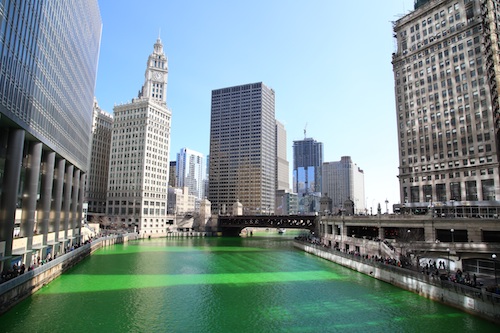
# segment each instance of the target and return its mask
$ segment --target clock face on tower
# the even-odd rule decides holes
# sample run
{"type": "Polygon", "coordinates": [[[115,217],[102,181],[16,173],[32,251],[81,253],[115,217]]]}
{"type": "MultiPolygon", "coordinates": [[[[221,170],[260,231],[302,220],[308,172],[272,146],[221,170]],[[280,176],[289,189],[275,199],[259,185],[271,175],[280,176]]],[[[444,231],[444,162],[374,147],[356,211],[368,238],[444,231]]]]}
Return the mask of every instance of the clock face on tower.
{"type": "Polygon", "coordinates": [[[158,72],[153,72],[153,79],[158,80],[162,79],[162,75],[163,77],[162,73],[158,72]]]}

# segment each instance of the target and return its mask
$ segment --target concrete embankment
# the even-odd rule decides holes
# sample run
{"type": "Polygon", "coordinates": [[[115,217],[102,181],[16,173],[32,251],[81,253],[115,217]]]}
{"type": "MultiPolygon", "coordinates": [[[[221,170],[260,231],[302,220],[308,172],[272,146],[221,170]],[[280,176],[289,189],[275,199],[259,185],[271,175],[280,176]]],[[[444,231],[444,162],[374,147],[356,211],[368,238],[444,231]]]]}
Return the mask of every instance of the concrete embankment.
{"type": "Polygon", "coordinates": [[[396,266],[388,265],[320,246],[298,241],[294,241],[294,246],[297,248],[320,257],[391,284],[398,287],[418,294],[419,295],[462,310],[466,312],[500,324],[500,295],[487,292],[484,288],[480,289],[448,281],[443,281],[438,278],[433,278],[414,271],[402,268],[396,266]]]}
{"type": "Polygon", "coordinates": [[[7,311],[22,300],[31,295],[44,286],[78,263],[98,249],[102,247],[123,243],[133,239],[137,239],[137,235],[133,234],[126,234],[124,235],[115,235],[104,237],[97,239],[91,243],[86,244],[62,255],[36,268],[1,284],[0,285],[0,314],[7,311]]]}

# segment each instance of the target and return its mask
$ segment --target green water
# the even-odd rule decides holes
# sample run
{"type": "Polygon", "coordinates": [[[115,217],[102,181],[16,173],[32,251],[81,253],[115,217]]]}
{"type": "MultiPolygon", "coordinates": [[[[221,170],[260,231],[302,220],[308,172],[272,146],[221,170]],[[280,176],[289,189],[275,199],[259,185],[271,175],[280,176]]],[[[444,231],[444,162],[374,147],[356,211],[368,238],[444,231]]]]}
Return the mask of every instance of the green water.
{"type": "Polygon", "coordinates": [[[499,327],[486,321],[421,297],[292,248],[289,237],[276,237],[163,239],[144,240],[102,249],[56,280],[0,317],[0,332],[226,332],[480,332],[499,332],[499,327]]]}

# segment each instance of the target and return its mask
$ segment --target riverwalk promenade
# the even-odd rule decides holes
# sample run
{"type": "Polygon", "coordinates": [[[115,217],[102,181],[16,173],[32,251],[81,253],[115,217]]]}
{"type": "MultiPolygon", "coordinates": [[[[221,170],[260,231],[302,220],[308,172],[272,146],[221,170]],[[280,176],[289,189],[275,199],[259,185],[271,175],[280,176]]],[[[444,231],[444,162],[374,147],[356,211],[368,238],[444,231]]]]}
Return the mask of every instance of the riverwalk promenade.
{"type": "Polygon", "coordinates": [[[344,252],[307,241],[295,239],[293,243],[295,247],[306,252],[336,263],[362,273],[425,297],[462,310],[466,312],[500,324],[500,294],[488,291],[485,287],[473,287],[463,284],[454,282],[435,276],[428,275],[411,269],[403,268],[393,264],[375,260],[371,258],[344,252]]]}
{"type": "MultiPolygon", "coordinates": [[[[145,238],[156,238],[161,236],[152,234],[147,236],[132,233],[127,233],[125,234],[113,234],[102,236],[57,256],[56,258],[44,261],[39,265],[31,270],[27,270],[23,272],[16,271],[14,277],[1,281],[0,286],[0,315],[10,309],[24,299],[32,294],[93,253],[100,248],[117,244],[125,243],[129,241],[145,238]]],[[[167,234],[162,234],[161,237],[203,237],[212,236],[212,233],[204,232],[172,232],[167,234]]]]}

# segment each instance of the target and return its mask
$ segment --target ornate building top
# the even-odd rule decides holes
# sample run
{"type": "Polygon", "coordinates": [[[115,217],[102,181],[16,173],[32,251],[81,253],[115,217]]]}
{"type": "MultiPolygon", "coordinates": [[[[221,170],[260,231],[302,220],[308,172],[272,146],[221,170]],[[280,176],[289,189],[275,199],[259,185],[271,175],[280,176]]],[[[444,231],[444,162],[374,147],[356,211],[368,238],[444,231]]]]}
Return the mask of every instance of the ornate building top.
{"type": "Polygon", "coordinates": [[[150,54],[148,58],[145,74],[145,82],[139,94],[138,98],[151,98],[161,103],[166,104],[167,81],[168,77],[168,60],[163,51],[163,45],[159,37],[154,45],[153,53],[150,54]]]}

